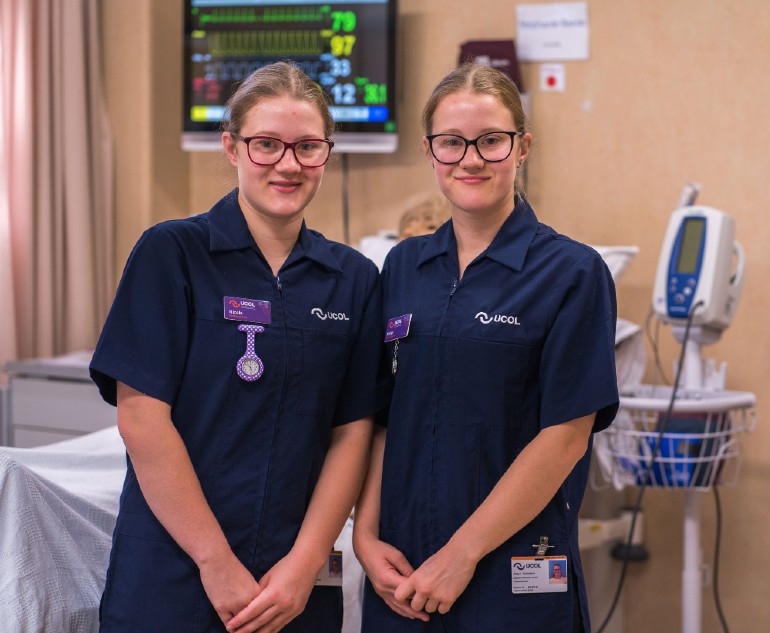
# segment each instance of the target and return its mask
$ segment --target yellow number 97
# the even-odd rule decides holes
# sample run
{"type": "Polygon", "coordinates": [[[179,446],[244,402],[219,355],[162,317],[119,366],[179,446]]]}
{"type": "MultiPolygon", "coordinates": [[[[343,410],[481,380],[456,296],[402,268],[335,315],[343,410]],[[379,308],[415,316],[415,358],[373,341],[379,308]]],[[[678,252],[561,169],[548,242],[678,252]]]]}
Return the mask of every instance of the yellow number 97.
{"type": "Polygon", "coordinates": [[[351,55],[354,44],[356,40],[356,36],[352,35],[335,35],[330,38],[331,53],[335,56],[347,56],[351,55]]]}

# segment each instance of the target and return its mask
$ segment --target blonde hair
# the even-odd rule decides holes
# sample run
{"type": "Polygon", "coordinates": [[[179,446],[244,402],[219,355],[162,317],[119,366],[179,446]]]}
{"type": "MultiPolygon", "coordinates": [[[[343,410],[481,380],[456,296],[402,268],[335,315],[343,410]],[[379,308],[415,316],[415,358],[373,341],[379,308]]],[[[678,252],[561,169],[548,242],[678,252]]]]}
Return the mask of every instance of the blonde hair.
{"type": "Polygon", "coordinates": [[[497,69],[474,62],[465,62],[449,73],[437,84],[425,105],[422,115],[422,122],[425,135],[430,135],[432,131],[434,113],[440,101],[447,96],[465,90],[480,94],[488,94],[495,97],[511,112],[516,129],[521,134],[527,133],[527,122],[518,88],[507,74],[497,69]]]}
{"type": "Polygon", "coordinates": [[[225,105],[229,116],[222,124],[222,131],[239,135],[243,120],[251,108],[264,98],[286,96],[315,105],[322,117],[324,124],[324,133],[327,138],[334,132],[334,123],[329,107],[328,98],[319,85],[312,81],[296,64],[289,62],[275,62],[262,67],[251,73],[238,87],[225,105]]]}

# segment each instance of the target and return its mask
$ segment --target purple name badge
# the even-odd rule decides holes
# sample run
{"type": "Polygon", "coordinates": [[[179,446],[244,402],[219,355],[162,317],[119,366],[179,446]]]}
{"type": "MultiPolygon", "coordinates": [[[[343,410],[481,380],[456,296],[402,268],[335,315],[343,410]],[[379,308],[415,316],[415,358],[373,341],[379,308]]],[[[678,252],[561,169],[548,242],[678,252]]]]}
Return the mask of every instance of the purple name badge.
{"type": "Polygon", "coordinates": [[[408,335],[412,314],[410,313],[398,317],[390,318],[387,324],[385,339],[385,342],[388,342],[406,337],[408,335]]]}
{"type": "Polygon", "coordinates": [[[228,320],[241,321],[265,324],[271,324],[271,305],[269,301],[265,301],[236,297],[224,297],[224,318],[228,320]]]}

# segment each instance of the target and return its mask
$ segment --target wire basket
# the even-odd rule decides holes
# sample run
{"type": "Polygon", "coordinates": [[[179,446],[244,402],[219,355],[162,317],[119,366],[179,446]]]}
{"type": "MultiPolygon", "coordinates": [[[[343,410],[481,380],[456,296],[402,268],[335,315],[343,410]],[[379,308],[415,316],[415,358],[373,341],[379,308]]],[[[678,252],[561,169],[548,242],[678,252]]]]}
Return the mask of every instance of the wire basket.
{"type": "Polygon", "coordinates": [[[742,459],[740,434],[753,431],[755,424],[755,395],[745,392],[679,392],[669,418],[668,414],[672,388],[640,385],[630,394],[621,396],[618,416],[610,427],[596,436],[594,449],[604,480],[619,489],[629,485],[645,485],[653,487],[683,489],[708,489],[715,485],[731,486],[736,484],[742,459]]]}

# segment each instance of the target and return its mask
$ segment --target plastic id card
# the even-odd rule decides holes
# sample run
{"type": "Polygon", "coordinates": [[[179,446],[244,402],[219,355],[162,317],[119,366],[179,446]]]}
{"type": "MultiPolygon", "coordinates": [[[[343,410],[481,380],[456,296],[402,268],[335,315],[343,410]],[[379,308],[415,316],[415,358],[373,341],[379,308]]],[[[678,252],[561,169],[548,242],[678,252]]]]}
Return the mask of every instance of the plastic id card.
{"type": "Polygon", "coordinates": [[[568,590],[568,580],[569,576],[566,556],[548,556],[544,557],[511,557],[512,589],[513,594],[557,592],[564,592],[568,590]]]}
{"type": "Polygon", "coordinates": [[[320,570],[315,583],[316,586],[342,586],[343,568],[343,556],[341,551],[332,550],[328,558],[328,563],[320,570]]]}

